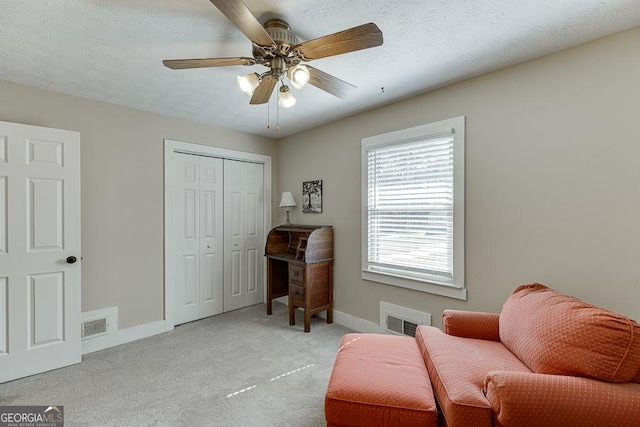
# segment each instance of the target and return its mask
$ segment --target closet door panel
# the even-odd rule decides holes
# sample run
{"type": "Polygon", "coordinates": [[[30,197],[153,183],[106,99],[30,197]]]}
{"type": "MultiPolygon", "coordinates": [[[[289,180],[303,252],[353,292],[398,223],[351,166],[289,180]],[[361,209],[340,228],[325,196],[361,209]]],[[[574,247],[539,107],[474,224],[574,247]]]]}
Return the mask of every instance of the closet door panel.
{"type": "Polygon", "coordinates": [[[200,318],[212,316],[223,312],[223,232],[223,160],[218,158],[200,157],[200,224],[199,249],[201,262],[200,273],[200,287],[201,297],[199,301],[200,307],[200,318]]]}
{"type": "Polygon", "coordinates": [[[224,310],[228,311],[263,302],[263,258],[260,254],[264,243],[264,232],[262,221],[264,212],[263,171],[263,165],[237,161],[225,160],[224,174],[225,188],[224,200],[225,220],[225,249],[224,310]]]}

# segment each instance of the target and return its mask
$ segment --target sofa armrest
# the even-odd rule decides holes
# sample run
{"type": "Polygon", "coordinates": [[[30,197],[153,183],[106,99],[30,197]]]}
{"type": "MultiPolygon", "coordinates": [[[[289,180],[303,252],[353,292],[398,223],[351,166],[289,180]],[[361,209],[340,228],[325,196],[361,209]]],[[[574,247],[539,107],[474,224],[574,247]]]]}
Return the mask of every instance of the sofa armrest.
{"type": "Polygon", "coordinates": [[[500,341],[499,330],[499,313],[474,312],[470,311],[450,310],[443,311],[443,330],[446,334],[455,336],[495,341],[500,341]]]}
{"type": "Polygon", "coordinates": [[[552,425],[558,427],[580,427],[588,424],[601,426],[637,426],[640,419],[640,384],[630,383],[611,383],[587,378],[556,375],[501,371],[488,372],[484,385],[485,394],[492,408],[495,425],[506,427],[515,426],[541,426],[552,425]]]}

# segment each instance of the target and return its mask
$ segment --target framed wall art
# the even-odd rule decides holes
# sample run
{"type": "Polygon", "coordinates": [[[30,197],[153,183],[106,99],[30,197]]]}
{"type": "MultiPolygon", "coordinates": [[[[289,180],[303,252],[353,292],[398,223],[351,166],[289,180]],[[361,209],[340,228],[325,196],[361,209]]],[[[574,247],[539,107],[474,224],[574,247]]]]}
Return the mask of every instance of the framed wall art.
{"type": "Polygon", "coordinates": [[[304,213],[322,213],[322,180],[316,180],[314,181],[309,181],[303,182],[302,191],[302,205],[304,213]]]}

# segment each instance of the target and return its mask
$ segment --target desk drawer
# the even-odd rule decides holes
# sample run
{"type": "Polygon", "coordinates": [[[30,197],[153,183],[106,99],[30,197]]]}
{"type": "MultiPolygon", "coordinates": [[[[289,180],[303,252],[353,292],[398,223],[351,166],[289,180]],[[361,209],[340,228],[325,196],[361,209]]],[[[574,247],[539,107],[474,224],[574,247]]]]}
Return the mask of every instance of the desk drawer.
{"type": "Polygon", "coordinates": [[[304,293],[304,286],[289,282],[289,296],[293,299],[301,301],[304,301],[305,296],[304,293]]]}
{"type": "Polygon", "coordinates": [[[295,281],[304,283],[304,276],[305,270],[304,266],[293,264],[289,264],[289,279],[295,281]]]}

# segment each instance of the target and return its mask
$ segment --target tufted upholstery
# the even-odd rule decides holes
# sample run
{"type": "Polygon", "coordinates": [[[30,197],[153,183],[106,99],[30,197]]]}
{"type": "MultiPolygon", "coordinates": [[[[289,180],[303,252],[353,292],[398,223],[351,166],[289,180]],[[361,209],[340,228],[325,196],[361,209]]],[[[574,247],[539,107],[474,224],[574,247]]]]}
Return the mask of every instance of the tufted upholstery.
{"type": "Polygon", "coordinates": [[[640,368],[640,325],[627,317],[619,315],[548,288],[540,284],[531,284],[518,287],[504,304],[499,320],[500,338],[504,345],[530,368],[533,372],[548,374],[580,376],[613,382],[628,382],[634,379],[640,368]]]}
{"type": "Polygon", "coordinates": [[[336,358],[325,398],[325,416],[328,426],[412,426],[433,427],[437,426],[437,409],[425,364],[415,339],[410,337],[375,334],[359,334],[353,333],[344,335],[336,358]]]}

